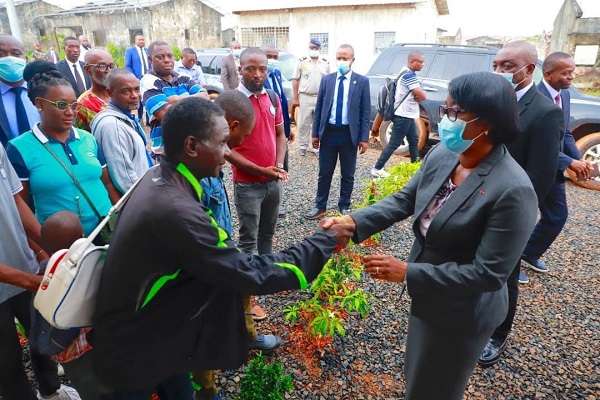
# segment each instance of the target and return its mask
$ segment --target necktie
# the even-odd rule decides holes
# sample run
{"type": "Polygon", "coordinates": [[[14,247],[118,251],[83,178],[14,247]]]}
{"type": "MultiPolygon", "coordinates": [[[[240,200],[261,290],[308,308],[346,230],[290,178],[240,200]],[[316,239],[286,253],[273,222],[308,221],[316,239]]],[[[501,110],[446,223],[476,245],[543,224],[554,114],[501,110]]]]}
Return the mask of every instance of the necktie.
{"type": "Polygon", "coordinates": [[[86,89],[84,83],[77,67],[77,64],[73,64],[73,72],[77,85],[79,93],[80,94],[84,92],[85,92],[86,89]]]}
{"type": "Polygon", "coordinates": [[[342,125],[342,113],[343,107],[344,89],[343,82],[345,78],[346,77],[342,75],[339,79],[339,80],[336,105],[335,126],[337,127],[341,127],[342,125]]]}
{"type": "Polygon", "coordinates": [[[13,87],[9,90],[15,94],[15,106],[17,119],[17,123],[19,134],[23,133],[30,130],[30,127],[28,118],[23,101],[22,102],[21,94],[24,89],[23,87],[13,87]]]}
{"type": "Polygon", "coordinates": [[[146,74],[147,70],[147,61],[145,56],[145,52],[143,49],[138,47],[140,55],[140,59],[142,64],[142,75],[146,74]]]}
{"type": "Polygon", "coordinates": [[[561,106],[561,102],[560,93],[558,93],[554,99],[557,106],[562,108],[561,106]]]}

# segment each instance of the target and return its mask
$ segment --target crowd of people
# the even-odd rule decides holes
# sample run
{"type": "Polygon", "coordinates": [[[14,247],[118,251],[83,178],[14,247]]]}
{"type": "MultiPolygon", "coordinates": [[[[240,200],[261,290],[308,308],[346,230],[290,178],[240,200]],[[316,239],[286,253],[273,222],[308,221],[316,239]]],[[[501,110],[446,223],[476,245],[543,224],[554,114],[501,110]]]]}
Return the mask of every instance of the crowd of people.
{"type": "MultiPolygon", "coordinates": [[[[222,398],[215,384],[215,369],[238,368],[247,360],[249,350],[274,351],[283,342],[277,335],[257,332],[254,322],[267,316],[253,296],[305,288],[319,273],[337,246],[361,241],[412,215],[415,240],[406,261],[384,253],[364,257],[365,271],[374,278],[404,284],[412,300],[405,359],[406,399],[461,399],[475,365],[495,365],[506,347],[517,305],[518,282],[526,282],[520,262],[541,273],[549,269],[540,259],[563,228],[567,214],[563,171],[569,168],[585,179],[592,167],[581,159],[568,128],[568,92],[575,66],[568,53],[552,53],[543,64],[544,80],[536,86],[532,79],[537,57],[534,47],[526,42],[509,43],[496,54],[493,71],[465,74],[450,81],[448,98],[440,108],[439,144],[424,157],[419,171],[401,191],[376,204],[353,212],[351,202],[358,153],[366,152],[370,131],[377,132],[381,114],[371,126],[369,79],[351,70],[355,59],[353,46],[344,43],[336,49],[335,72],[320,54],[320,40],[312,38],[293,75],[294,100],[290,111],[278,67],[279,50],[271,44],[243,49],[235,40],[223,61],[222,80],[226,91],[212,103],[194,50],[186,48],[177,62],[170,44],[156,39],[146,48],[143,34],[125,54],[125,68],[117,68],[109,52],[92,48],[86,36],[64,38],[65,60],[60,60],[52,48],[45,54],[37,43],[32,61],[26,64],[23,44],[11,35],[0,35],[0,200],[3,206],[0,217],[0,354],[0,395],[5,400],[54,399],[115,400],[122,399],[201,400],[222,398]],[[136,184],[112,236],[99,287],[93,325],[77,331],[65,350],[49,356],[30,346],[30,357],[39,392],[33,394],[23,366],[14,318],[32,335],[31,301],[41,281],[40,273],[51,254],[92,232],[112,206],[136,184]],[[289,180],[288,143],[294,140],[290,115],[298,107],[299,155],[315,154],[320,161],[314,209],[304,216],[310,220],[324,217],[314,234],[280,252],[274,252],[273,240],[282,210],[282,187],[289,180]],[[233,200],[239,220],[238,242],[234,244],[229,196],[225,188],[222,167],[228,161],[233,171],[233,200]],[[342,171],[337,217],[326,217],[330,186],[338,160],[342,171]],[[61,363],[73,387],[60,384],[57,361],[61,363]]],[[[376,178],[388,175],[383,167],[406,135],[412,162],[420,162],[414,122],[421,102],[427,99],[416,78],[426,59],[414,50],[400,72],[395,100],[392,138],[370,173],[376,178]]]]}

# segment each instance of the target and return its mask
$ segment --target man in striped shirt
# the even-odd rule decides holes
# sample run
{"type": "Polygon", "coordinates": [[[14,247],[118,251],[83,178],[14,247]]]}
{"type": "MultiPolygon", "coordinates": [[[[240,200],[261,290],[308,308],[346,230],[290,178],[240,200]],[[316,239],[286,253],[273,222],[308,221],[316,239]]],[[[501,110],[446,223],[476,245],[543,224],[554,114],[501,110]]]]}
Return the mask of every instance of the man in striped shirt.
{"type": "Polygon", "coordinates": [[[151,130],[150,135],[152,156],[158,162],[163,151],[161,121],[164,115],[171,105],[189,96],[201,97],[210,100],[208,94],[199,82],[185,75],[181,75],[174,71],[175,61],[175,56],[169,44],[163,41],[154,41],[149,46],[149,56],[152,67],[141,79],[140,86],[142,97],[142,101],[150,118],[150,124],[151,130]]]}

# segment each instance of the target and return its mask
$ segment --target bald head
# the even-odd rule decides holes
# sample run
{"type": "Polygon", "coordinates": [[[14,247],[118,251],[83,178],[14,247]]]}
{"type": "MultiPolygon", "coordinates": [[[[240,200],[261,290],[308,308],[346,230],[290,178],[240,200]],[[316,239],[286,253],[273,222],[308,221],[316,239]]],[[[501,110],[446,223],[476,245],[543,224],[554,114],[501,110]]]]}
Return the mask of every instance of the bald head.
{"type": "Polygon", "coordinates": [[[13,56],[25,58],[24,51],[24,47],[23,43],[12,35],[4,34],[0,34],[0,58],[8,56],[13,56]],[[22,55],[15,55],[16,52],[22,55]]]}
{"type": "Polygon", "coordinates": [[[67,249],[78,239],[82,238],[84,235],[82,225],[77,215],[70,211],[59,211],[59,212],[52,214],[44,223],[41,228],[41,237],[44,248],[52,253],[62,249],[67,249]]]}
{"type": "Polygon", "coordinates": [[[414,50],[409,53],[407,63],[407,67],[413,71],[420,71],[423,67],[425,60],[424,54],[423,53],[419,51],[414,50]]]}
{"type": "Polygon", "coordinates": [[[103,59],[106,60],[110,59],[111,64],[113,61],[112,56],[107,52],[103,50],[97,49],[93,49],[88,51],[87,51],[84,57],[84,60],[86,64],[94,64],[103,59]]]}
{"type": "Polygon", "coordinates": [[[538,55],[534,45],[528,42],[524,41],[518,41],[514,42],[508,43],[500,50],[509,49],[515,51],[526,63],[536,64],[538,55]]]}

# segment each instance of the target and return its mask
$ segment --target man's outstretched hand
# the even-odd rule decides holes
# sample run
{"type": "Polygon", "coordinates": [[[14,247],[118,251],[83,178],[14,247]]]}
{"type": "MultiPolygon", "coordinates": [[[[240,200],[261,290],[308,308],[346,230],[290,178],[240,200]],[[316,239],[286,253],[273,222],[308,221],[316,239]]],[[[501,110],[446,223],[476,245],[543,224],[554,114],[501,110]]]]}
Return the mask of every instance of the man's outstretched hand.
{"type": "Polygon", "coordinates": [[[345,215],[340,217],[332,217],[323,219],[318,225],[325,229],[330,230],[337,232],[336,233],[337,244],[345,247],[353,236],[356,229],[356,225],[353,219],[349,215],[345,215]]]}

